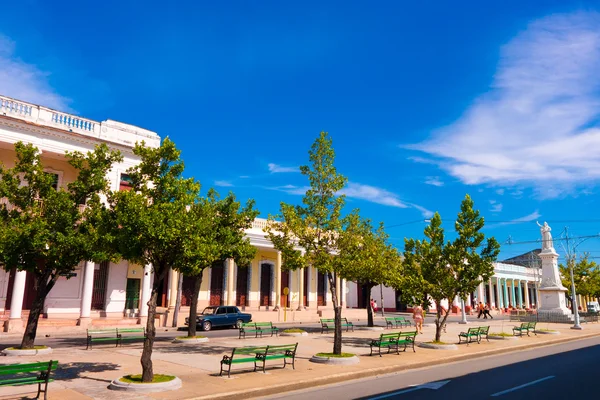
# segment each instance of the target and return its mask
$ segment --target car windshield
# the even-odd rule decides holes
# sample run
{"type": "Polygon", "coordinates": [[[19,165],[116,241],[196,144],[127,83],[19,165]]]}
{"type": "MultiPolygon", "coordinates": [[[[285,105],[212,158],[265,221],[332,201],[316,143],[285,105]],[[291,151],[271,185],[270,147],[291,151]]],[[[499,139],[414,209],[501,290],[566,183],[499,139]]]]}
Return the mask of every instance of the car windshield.
{"type": "Polygon", "coordinates": [[[207,307],[203,310],[202,315],[213,315],[216,311],[217,307],[207,307]]]}

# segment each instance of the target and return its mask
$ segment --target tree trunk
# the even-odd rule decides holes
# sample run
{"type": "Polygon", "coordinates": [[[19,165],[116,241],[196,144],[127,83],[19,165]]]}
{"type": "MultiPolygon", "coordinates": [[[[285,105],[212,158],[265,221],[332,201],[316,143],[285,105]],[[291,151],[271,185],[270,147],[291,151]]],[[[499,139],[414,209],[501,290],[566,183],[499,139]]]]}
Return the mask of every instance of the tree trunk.
{"type": "Polygon", "coordinates": [[[381,306],[381,313],[382,317],[385,317],[384,304],[383,288],[383,284],[380,284],[380,288],[381,306]]]}
{"type": "Polygon", "coordinates": [[[372,288],[374,287],[374,284],[370,283],[365,284],[368,288],[369,297],[367,307],[367,309],[368,327],[373,327],[374,325],[374,314],[373,309],[371,305],[371,296],[370,296],[372,288]]]}
{"type": "Polygon", "coordinates": [[[157,297],[158,291],[162,287],[165,276],[168,269],[163,267],[157,272],[155,269],[155,278],[152,287],[150,299],[148,302],[148,314],[146,328],[146,338],[144,342],[143,350],[140,362],[142,366],[142,382],[152,382],[154,377],[153,369],[152,356],[153,346],[156,334],[155,325],[155,321],[157,297]]]}
{"type": "Polygon", "coordinates": [[[182,289],[183,281],[183,275],[180,271],[178,274],[178,288],[175,307],[174,312],[172,327],[177,327],[179,314],[181,306],[182,289]]]}
{"type": "Polygon", "coordinates": [[[191,300],[189,313],[188,336],[189,337],[197,336],[196,335],[197,326],[196,322],[197,312],[197,308],[199,293],[202,281],[202,271],[200,274],[194,277],[194,285],[191,300]]]}
{"type": "Polygon", "coordinates": [[[334,339],[333,354],[338,354],[339,356],[342,352],[342,329],[341,325],[342,309],[339,304],[339,300],[337,296],[336,277],[331,273],[327,273],[330,289],[332,296],[332,301],[334,308],[334,322],[335,320],[334,339]]]}
{"type": "MultiPolygon", "coordinates": [[[[435,321],[436,327],[435,337],[435,341],[441,341],[441,333],[443,327],[447,320],[448,314],[449,316],[449,308],[445,314],[446,315],[442,315],[441,305],[441,301],[437,300],[435,301],[436,305],[436,315],[437,317],[435,321]]],[[[449,306],[450,308],[450,303],[449,306]]]]}
{"type": "Polygon", "coordinates": [[[36,296],[33,302],[28,318],[24,334],[23,335],[20,349],[33,349],[37,332],[39,318],[43,310],[45,299],[47,295],[54,285],[56,281],[55,277],[49,282],[49,277],[47,273],[37,277],[36,282],[37,289],[36,292],[36,296]]]}

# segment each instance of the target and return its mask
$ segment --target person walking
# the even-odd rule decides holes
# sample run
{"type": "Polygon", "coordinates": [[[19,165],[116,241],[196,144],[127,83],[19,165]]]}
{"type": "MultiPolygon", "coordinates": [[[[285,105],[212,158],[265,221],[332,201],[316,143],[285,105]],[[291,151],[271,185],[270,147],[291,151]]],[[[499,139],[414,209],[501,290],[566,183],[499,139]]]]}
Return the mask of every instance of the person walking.
{"type": "Polygon", "coordinates": [[[483,314],[484,316],[484,306],[483,302],[480,302],[478,306],[478,314],[477,318],[479,319],[483,314]]]}
{"type": "Polygon", "coordinates": [[[419,305],[418,305],[413,308],[413,319],[415,324],[416,330],[417,328],[418,333],[422,334],[423,322],[424,318],[423,317],[423,308],[419,305]]]}
{"type": "Polygon", "coordinates": [[[377,303],[375,299],[373,302],[373,312],[376,313],[377,313],[377,303]]]}
{"type": "Polygon", "coordinates": [[[490,309],[488,304],[485,304],[484,310],[483,311],[484,319],[487,319],[487,315],[488,317],[489,315],[490,319],[493,319],[493,317],[490,312],[490,309]]]}

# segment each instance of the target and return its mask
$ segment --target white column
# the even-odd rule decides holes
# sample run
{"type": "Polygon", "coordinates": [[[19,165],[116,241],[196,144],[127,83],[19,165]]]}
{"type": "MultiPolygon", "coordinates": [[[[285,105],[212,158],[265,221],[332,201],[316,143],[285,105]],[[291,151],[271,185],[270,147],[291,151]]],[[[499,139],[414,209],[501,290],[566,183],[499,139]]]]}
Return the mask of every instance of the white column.
{"type": "Polygon", "coordinates": [[[490,306],[490,309],[496,307],[496,303],[494,289],[492,278],[490,278],[489,281],[489,297],[488,302],[490,306]]]}
{"type": "Polygon", "coordinates": [[[336,294],[338,305],[339,307],[341,304],[341,292],[340,288],[341,284],[341,280],[338,275],[335,279],[336,290],[336,294]]]}
{"type": "Polygon", "coordinates": [[[304,269],[299,267],[298,272],[298,287],[299,285],[298,291],[299,297],[297,310],[299,311],[304,310],[304,269]]]}
{"type": "Polygon", "coordinates": [[[341,287],[341,291],[342,303],[341,303],[344,308],[346,308],[347,300],[347,282],[344,278],[342,281],[341,287]]]}
{"type": "Polygon", "coordinates": [[[275,310],[279,310],[281,302],[281,273],[282,261],[281,252],[278,250],[277,255],[275,269],[274,290],[275,288],[275,310]]]}
{"type": "Polygon", "coordinates": [[[142,289],[140,309],[140,313],[139,315],[141,318],[148,317],[148,303],[150,299],[151,291],[151,284],[152,266],[153,265],[149,264],[144,267],[144,270],[142,280],[142,289]]]}
{"type": "Polygon", "coordinates": [[[485,293],[484,284],[483,282],[478,286],[478,290],[477,297],[478,295],[477,303],[484,302],[485,300],[485,293]]]}
{"type": "Polygon", "coordinates": [[[530,306],[529,292],[528,281],[524,281],[525,302],[526,309],[527,308],[531,307],[530,306]]]}
{"type": "Polygon", "coordinates": [[[14,276],[12,294],[10,308],[11,306],[9,319],[16,319],[21,320],[22,307],[24,298],[25,285],[26,281],[26,271],[17,271],[14,276]]]}
{"type": "Polygon", "coordinates": [[[91,311],[91,306],[93,290],[93,282],[95,266],[95,263],[91,261],[86,261],[83,270],[83,289],[82,294],[80,314],[79,325],[86,325],[86,323],[89,323],[91,311]]]}
{"type": "Polygon", "coordinates": [[[232,258],[228,258],[226,266],[227,266],[227,305],[231,306],[235,306],[234,289],[234,261],[232,258]]]}

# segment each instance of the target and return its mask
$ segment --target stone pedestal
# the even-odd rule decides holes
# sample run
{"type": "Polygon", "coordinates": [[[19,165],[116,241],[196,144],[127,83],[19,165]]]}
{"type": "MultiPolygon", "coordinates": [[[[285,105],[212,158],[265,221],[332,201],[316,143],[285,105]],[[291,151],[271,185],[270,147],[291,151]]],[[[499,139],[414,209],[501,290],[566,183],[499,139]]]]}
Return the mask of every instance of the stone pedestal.
{"type": "Polygon", "coordinates": [[[542,262],[542,281],[539,289],[540,295],[540,305],[538,312],[539,321],[553,321],[560,322],[566,320],[572,320],[572,316],[571,312],[566,306],[565,292],[568,290],[562,285],[557,262],[559,256],[553,248],[545,248],[539,255],[542,262]]]}
{"type": "Polygon", "coordinates": [[[24,321],[20,318],[12,318],[6,321],[5,322],[4,331],[8,333],[22,333],[25,331],[24,327],[25,329],[24,321]]]}
{"type": "Polygon", "coordinates": [[[83,327],[87,329],[91,324],[92,323],[92,319],[89,317],[80,317],[77,322],[77,325],[83,327]]]}

